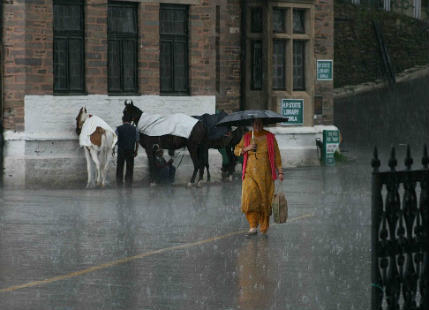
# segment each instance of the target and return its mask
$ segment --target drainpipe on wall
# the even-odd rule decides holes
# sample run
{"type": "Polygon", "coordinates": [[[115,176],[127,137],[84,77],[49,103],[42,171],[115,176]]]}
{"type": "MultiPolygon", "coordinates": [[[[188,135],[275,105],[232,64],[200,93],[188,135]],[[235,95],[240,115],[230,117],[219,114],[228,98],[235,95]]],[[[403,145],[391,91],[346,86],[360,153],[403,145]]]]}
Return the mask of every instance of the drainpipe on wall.
{"type": "Polygon", "coordinates": [[[240,72],[241,79],[240,84],[240,110],[244,110],[245,106],[246,72],[246,49],[247,51],[246,44],[246,31],[247,5],[246,0],[240,0],[241,12],[241,31],[240,29],[241,37],[240,44],[241,49],[240,72]]]}

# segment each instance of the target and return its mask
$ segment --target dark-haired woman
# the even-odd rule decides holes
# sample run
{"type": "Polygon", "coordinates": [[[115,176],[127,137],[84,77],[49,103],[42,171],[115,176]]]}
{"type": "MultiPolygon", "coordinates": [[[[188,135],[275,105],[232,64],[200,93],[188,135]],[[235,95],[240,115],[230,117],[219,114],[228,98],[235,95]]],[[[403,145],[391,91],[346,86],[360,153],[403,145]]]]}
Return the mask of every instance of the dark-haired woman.
{"type": "Polygon", "coordinates": [[[244,156],[242,179],[242,199],[241,208],[247,219],[250,227],[248,235],[256,235],[258,226],[261,233],[266,233],[268,229],[271,212],[271,207],[275,186],[274,181],[278,178],[281,182],[284,179],[283,174],[281,157],[277,142],[273,134],[263,129],[263,121],[260,119],[256,119],[253,124],[253,131],[244,135],[240,142],[235,148],[234,152],[236,156],[244,156]]]}

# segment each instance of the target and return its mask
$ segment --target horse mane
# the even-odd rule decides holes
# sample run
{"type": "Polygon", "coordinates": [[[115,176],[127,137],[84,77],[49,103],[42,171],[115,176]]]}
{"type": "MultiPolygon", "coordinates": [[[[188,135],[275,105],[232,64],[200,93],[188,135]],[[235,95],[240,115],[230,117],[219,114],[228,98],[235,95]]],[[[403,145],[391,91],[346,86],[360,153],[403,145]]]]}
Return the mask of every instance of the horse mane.
{"type": "Polygon", "coordinates": [[[76,118],[76,131],[77,135],[80,135],[81,130],[82,126],[79,127],[79,122],[81,118],[81,116],[84,112],[84,110],[86,114],[87,112],[85,107],[81,107],[81,109],[80,109],[78,114],[76,118]]]}
{"type": "Polygon", "coordinates": [[[143,113],[143,111],[141,110],[132,103],[128,103],[130,104],[125,104],[125,108],[123,112],[124,116],[126,114],[131,114],[131,117],[135,124],[139,124],[138,123],[143,113]]]}

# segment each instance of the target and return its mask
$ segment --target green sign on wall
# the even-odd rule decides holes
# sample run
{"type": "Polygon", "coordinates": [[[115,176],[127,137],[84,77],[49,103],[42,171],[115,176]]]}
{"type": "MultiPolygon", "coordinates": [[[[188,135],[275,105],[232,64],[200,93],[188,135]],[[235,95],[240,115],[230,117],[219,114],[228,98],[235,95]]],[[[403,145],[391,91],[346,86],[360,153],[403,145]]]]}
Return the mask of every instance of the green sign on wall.
{"type": "Polygon", "coordinates": [[[329,81],[333,79],[333,61],[331,60],[317,60],[317,80],[325,80],[329,81]]]}
{"type": "Polygon", "coordinates": [[[289,125],[302,125],[303,123],[304,105],[304,100],[302,99],[282,99],[281,111],[282,115],[288,118],[288,122],[282,124],[289,125]]]}
{"type": "Polygon", "coordinates": [[[337,130],[323,130],[323,153],[322,155],[323,163],[328,166],[332,166],[335,165],[335,156],[334,158],[335,153],[338,148],[340,141],[339,131],[337,130]]]}

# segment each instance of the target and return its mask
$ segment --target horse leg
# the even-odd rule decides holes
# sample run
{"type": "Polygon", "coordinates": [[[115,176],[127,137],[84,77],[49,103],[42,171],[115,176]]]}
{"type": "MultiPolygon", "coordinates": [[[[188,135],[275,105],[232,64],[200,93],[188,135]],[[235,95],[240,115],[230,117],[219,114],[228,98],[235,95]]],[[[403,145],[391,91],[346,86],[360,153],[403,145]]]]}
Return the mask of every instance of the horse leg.
{"type": "Polygon", "coordinates": [[[192,146],[188,146],[188,150],[190,154],[193,164],[194,169],[193,172],[190,182],[188,183],[188,187],[192,186],[194,184],[197,172],[199,168],[198,159],[198,151],[197,147],[192,146]]]}
{"type": "Polygon", "coordinates": [[[156,185],[155,180],[154,162],[154,158],[152,152],[151,152],[153,145],[151,144],[148,145],[143,148],[145,149],[148,160],[149,170],[149,185],[152,186],[156,185]]]}
{"type": "Polygon", "coordinates": [[[188,140],[186,144],[190,154],[194,167],[193,175],[192,175],[190,184],[188,182],[188,186],[193,184],[195,181],[196,174],[199,169],[200,175],[199,182],[203,178],[204,170],[204,160],[203,162],[204,149],[208,148],[202,146],[207,144],[203,141],[207,138],[206,135],[206,130],[202,122],[200,120],[194,127],[188,140]]]}
{"type": "Polygon", "coordinates": [[[92,160],[89,151],[87,147],[84,147],[84,151],[87,165],[87,183],[86,188],[90,188],[92,185],[92,160]]]}
{"type": "Polygon", "coordinates": [[[101,178],[100,163],[97,152],[95,149],[90,149],[90,153],[93,161],[94,161],[96,168],[97,174],[96,181],[96,185],[100,185],[101,183],[101,178]]]}
{"type": "MultiPolygon", "coordinates": [[[[198,184],[200,187],[203,180],[204,171],[206,164],[208,168],[208,146],[207,144],[203,142],[198,147],[198,156],[197,160],[199,169],[199,177],[198,184]]],[[[208,174],[208,182],[210,178],[210,177],[208,174]]]]}
{"type": "Polygon", "coordinates": [[[103,167],[101,171],[102,175],[102,176],[101,184],[104,188],[107,175],[109,165],[110,161],[109,153],[110,149],[106,149],[108,148],[104,149],[103,148],[102,155],[103,167]]]}
{"type": "Polygon", "coordinates": [[[207,182],[209,183],[211,179],[211,176],[209,170],[209,166],[208,161],[205,166],[207,171],[207,182]]]}
{"type": "Polygon", "coordinates": [[[202,162],[202,167],[203,173],[205,168],[207,171],[207,183],[209,183],[211,179],[211,177],[209,169],[209,148],[207,143],[200,145],[202,154],[204,154],[201,156],[202,162]]]}
{"type": "Polygon", "coordinates": [[[109,132],[106,133],[106,134],[102,136],[102,159],[103,163],[102,168],[103,166],[102,173],[102,181],[101,185],[104,187],[106,180],[109,167],[110,161],[113,157],[113,150],[114,146],[112,149],[113,141],[113,134],[109,132]]]}
{"type": "Polygon", "coordinates": [[[99,185],[103,186],[104,170],[105,160],[104,155],[104,151],[105,150],[101,149],[98,154],[100,174],[100,180],[99,185]]]}

